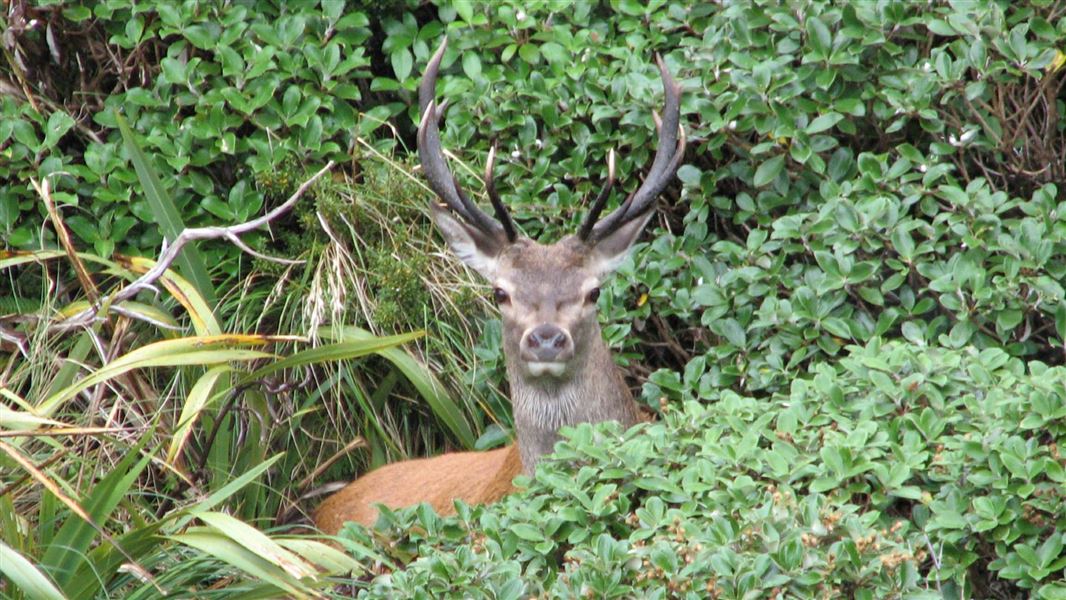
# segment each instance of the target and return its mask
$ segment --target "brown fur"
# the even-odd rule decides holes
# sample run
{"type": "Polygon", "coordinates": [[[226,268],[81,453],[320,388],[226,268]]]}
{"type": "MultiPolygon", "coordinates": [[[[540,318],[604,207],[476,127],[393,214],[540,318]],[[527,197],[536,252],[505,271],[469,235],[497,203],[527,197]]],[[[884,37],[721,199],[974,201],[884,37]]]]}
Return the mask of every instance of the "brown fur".
{"type": "Polygon", "coordinates": [[[387,465],[365,474],[320,504],[313,517],[317,528],[329,535],[335,535],[346,521],[355,521],[371,527],[379,516],[376,504],[380,503],[394,509],[422,502],[430,504],[439,515],[451,515],[455,513],[453,501],[458,498],[469,504],[486,504],[495,502],[513,491],[512,480],[521,470],[522,466],[516,446],[512,446],[485,452],[457,452],[424,459],[404,461],[387,465]]]}

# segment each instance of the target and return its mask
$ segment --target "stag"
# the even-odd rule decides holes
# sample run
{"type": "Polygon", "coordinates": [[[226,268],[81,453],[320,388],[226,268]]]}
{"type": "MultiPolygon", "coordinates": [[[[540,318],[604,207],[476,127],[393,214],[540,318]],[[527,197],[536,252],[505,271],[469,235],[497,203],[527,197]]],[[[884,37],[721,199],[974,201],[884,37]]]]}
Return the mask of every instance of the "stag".
{"type": "Polygon", "coordinates": [[[371,525],[376,518],[378,502],[392,508],[427,502],[441,514],[453,513],[456,498],[472,504],[494,502],[514,489],[510,483],[517,474],[533,475],[538,460],[552,450],[563,426],[614,420],[627,427],[640,421],[640,412],[602,336],[597,316],[597,302],[602,284],[624,258],[652,216],[656,199],[674,176],[684,155],[686,137],[679,118],[680,88],[657,55],[666,100],[662,119],[653,113],[659,132],[656,155],[642,184],[615,209],[600,219],[615,181],[614,151],[608,153],[607,178],[577,233],[547,246],[520,234],[494,186],[495,143],[488,153],[483,181],[495,218],[482,211],[466,194],[448,166],[440,143],[439,122],[446,106],[435,102],[436,77],[447,45],[446,39],[430,60],[419,87],[420,124],[417,135],[418,153],[426,182],[441,202],[430,204],[432,218],[453,253],[492,284],[492,293],[502,318],[505,361],[509,380],[517,444],[490,452],[461,452],[391,464],[366,474],[323,502],[314,515],[318,528],[334,534],[346,520],[371,525]]]}

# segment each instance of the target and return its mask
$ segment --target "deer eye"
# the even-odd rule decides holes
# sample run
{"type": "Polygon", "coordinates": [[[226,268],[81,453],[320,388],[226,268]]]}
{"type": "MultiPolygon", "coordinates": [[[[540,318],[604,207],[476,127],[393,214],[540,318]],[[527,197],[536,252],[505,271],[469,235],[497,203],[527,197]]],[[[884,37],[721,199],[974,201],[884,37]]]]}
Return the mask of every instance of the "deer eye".
{"type": "Polygon", "coordinates": [[[499,304],[506,304],[509,300],[509,296],[506,291],[499,287],[495,287],[493,290],[493,294],[495,301],[499,304]]]}
{"type": "Polygon", "coordinates": [[[596,287],[589,291],[587,295],[587,303],[594,303],[598,300],[600,293],[600,288],[596,287]]]}

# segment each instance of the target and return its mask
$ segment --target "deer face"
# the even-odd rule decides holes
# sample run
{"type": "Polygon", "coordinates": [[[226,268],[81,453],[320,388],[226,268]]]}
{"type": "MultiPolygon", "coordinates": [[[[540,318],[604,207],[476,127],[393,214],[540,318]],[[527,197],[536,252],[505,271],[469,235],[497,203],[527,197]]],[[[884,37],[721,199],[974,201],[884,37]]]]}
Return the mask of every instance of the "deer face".
{"type": "MultiPolygon", "coordinates": [[[[470,246],[472,239],[466,235],[462,224],[457,222],[446,211],[434,211],[436,221],[452,249],[478,270],[492,285],[492,293],[502,316],[505,350],[526,377],[566,378],[572,375],[591,341],[600,337],[597,315],[597,302],[601,284],[616,262],[572,235],[553,245],[543,245],[524,237],[506,245],[493,258],[470,246]]],[[[622,258],[628,246],[627,242],[622,248],[622,258]]]]}
{"type": "Polygon", "coordinates": [[[493,295],[503,319],[506,351],[517,358],[526,375],[534,377],[545,376],[562,377],[577,353],[584,349],[585,341],[590,334],[596,334],[596,301],[600,284],[599,277],[587,267],[587,253],[577,245],[562,243],[547,247],[524,238],[505,249],[500,255],[493,283],[493,295]]]}
{"type": "Polygon", "coordinates": [[[527,377],[569,378],[581,361],[589,342],[600,337],[597,315],[597,302],[603,281],[625,257],[630,247],[639,235],[651,213],[625,224],[596,242],[585,241],[575,234],[551,245],[544,245],[523,236],[512,242],[481,234],[469,225],[458,220],[445,208],[434,206],[432,213],[436,223],[453,252],[482,275],[492,286],[492,293],[502,316],[505,351],[527,377]]]}
{"type": "Polygon", "coordinates": [[[428,64],[419,89],[422,119],[418,132],[418,150],[425,178],[444,204],[431,204],[433,219],[453,252],[489,282],[503,318],[505,351],[508,363],[526,377],[564,379],[574,375],[590,341],[601,336],[596,317],[596,302],[603,279],[621,262],[653,213],[656,198],[673,177],[684,154],[685,136],[679,122],[680,89],[660,59],[659,65],[666,94],[665,111],[655,158],[643,184],[602,220],[598,220],[614,185],[615,169],[613,151],[609,153],[606,185],[591,205],[588,217],[578,233],[548,246],[519,235],[493,185],[494,145],[486,160],[485,187],[497,218],[486,215],[468,198],[447,166],[440,143],[438,121],[444,111],[433,100],[437,73],[446,48],[446,39],[428,64]]]}

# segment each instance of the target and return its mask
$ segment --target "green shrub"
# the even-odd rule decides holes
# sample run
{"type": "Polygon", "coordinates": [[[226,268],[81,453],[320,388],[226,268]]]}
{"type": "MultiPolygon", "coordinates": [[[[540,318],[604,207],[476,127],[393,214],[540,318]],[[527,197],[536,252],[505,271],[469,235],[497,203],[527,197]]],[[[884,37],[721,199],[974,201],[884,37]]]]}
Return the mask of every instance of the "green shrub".
{"type": "MultiPolygon", "coordinates": [[[[1063,597],[1061,581],[1066,561],[1061,532],[1066,523],[1064,461],[1057,448],[1066,440],[1066,369],[1012,358],[1002,350],[950,349],[911,343],[872,341],[864,347],[849,347],[836,366],[822,364],[784,390],[762,399],[725,391],[667,412],[663,421],[621,433],[615,424],[573,428],[527,490],[489,508],[461,508],[458,517],[444,519],[414,508],[386,518],[373,549],[406,568],[376,578],[365,596],[558,597],[986,597],[993,588],[1008,596],[1063,597]]],[[[365,531],[352,526],[343,535],[371,545],[365,531]]]]}
{"type": "Polygon", "coordinates": [[[62,5],[61,18],[49,23],[50,42],[39,27],[13,35],[14,51],[27,66],[19,76],[42,79],[54,97],[46,116],[5,96],[0,107],[4,117],[0,138],[7,160],[0,162],[0,180],[5,180],[0,227],[13,247],[38,247],[43,209],[38,209],[27,178],[53,175],[58,200],[74,208],[66,221],[79,240],[104,257],[116,250],[137,254],[152,254],[161,241],[150,209],[134,186],[136,178],[121,146],[114,114],[122,113],[142,137],[145,150],[155,161],[188,226],[241,222],[258,215],[265,198],[253,181],[256,175],[273,170],[288,158],[313,166],[331,158],[344,160],[354,132],[374,130],[380,123],[361,119],[356,103],[361,97],[359,80],[368,76],[365,44],[370,35],[366,14],[356,11],[344,12],[343,2],[281,4],[240,2],[141,2],[112,0],[62,5]],[[46,59],[46,45],[55,43],[61,51],[61,62],[46,59]],[[126,61],[129,66],[116,72],[114,60],[126,61]],[[74,129],[72,114],[77,114],[84,129],[74,129]],[[69,89],[73,81],[86,87],[69,89]]]}

